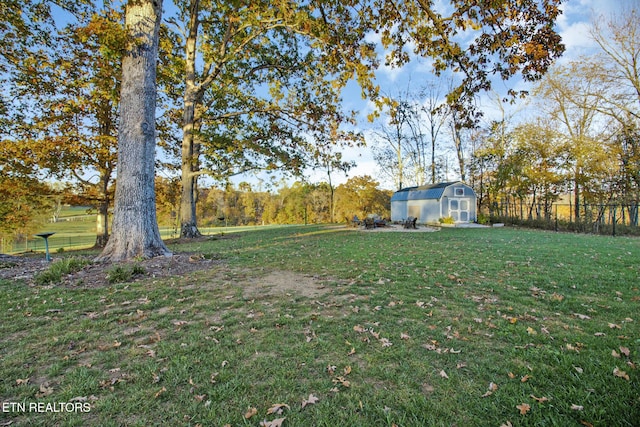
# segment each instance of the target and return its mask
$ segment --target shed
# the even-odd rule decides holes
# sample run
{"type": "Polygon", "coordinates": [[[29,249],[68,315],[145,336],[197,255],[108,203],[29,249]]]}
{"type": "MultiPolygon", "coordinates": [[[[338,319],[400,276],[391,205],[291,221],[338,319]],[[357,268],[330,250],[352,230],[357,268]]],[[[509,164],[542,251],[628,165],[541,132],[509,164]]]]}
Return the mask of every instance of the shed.
{"type": "Polygon", "coordinates": [[[395,192],[391,198],[391,221],[402,221],[410,217],[415,217],[419,223],[438,223],[439,218],[452,217],[457,223],[474,222],[477,218],[477,196],[472,188],[460,181],[456,181],[404,188],[395,192]]]}

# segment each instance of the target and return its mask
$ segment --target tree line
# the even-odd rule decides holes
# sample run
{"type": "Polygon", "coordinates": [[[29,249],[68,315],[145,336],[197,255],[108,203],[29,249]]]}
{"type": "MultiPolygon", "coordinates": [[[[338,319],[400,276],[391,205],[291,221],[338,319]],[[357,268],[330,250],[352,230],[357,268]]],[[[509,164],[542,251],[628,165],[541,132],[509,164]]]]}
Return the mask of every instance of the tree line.
{"type": "MultiPolygon", "coordinates": [[[[246,182],[241,182],[237,186],[229,184],[222,188],[211,187],[200,188],[197,197],[198,201],[196,214],[199,224],[204,227],[251,225],[335,223],[350,223],[355,215],[359,218],[375,215],[390,218],[390,199],[392,192],[380,188],[380,184],[369,176],[356,176],[339,185],[332,191],[327,182],[312,183],[300,181],[284,183],[274,190],[265,191],[246,182]]],[[[160,178],[156,182],[158,197],[158,220],[160,225],[172,227],[177,231],[181,228],[178,220],[179,198],[179,182],[160,178]]]]}
{"type": "Polygon", "coordinates": [[[381,108],[386,104],[375,82],[375,71],[382,62],[399,67],[416,57],[433,58],[435,76],[451,73],[456,76],[446,94],[447,104],[461,125],[477,123],[479,113],[473,101],[477,93],[491,88],[494,76],[506,80],[519,73],[527,82],[539,80],[564,48],[553,26],[560,13],[560,0],[434,4],[420,0],[398,3],[386,0],[310,1],[234,1],[182,0],[164,5],[162,0],[130,0],[122,7],[105,2],[54,0],[8,1],[0,9],[2,54],[0,58],[1,77],[3,81],[0,162],[2,173],[1,189],[8,202],[0,218],[4,228],[21,226],[15,213],[28,198],[37,198],[42,179],[53,176],[72,180],[83,197],[97,205],[100,226],[98,244],[105,245],[101,259],[114,260],[171,254],[159,237],[156,213],[155,167],[163,167],[180,175],[180,228],[182,237],[198,236],[197,214],[198,178],[205,175],[221,180],[252,170],[285,171],[295,175],[307,168],[322,168],[330,175],[351,165],[340,158],[341,147],[363,145],[363,135],[354,130],[356,113],[342,110],[342,91],[349,81],[357,81],[363,95],[381,108]],[[113,222],[105,220],[113,201],[113,222]],[[379,36],[379,45],[370,41],[372,33],[379,36]]]}

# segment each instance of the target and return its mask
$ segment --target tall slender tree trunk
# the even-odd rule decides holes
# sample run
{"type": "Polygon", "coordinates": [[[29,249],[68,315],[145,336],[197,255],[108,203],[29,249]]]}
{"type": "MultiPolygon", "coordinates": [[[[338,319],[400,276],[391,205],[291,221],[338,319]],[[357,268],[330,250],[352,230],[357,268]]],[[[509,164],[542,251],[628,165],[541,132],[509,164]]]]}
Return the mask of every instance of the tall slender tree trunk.
{"type": "Polygon", "coordinates": [[[190,7],[190,18],[188,26],[188,34],[185,45],[185,86],[183,120],[182,120],[183,134],[181,152],[181,180],[182,186],[180,206],[181,237],[192,238],[202,235],[197,228],[196,207],[197,183],[197,172],[199,168],[199,148],[195,136],[196,110],[201,97],[196,81],[196,49],[199,24],[198,15],[200,0],[191,0],[190,7]]]}
{"type": "Polygon", "coordinates": [[[98,260],[107,261],[121,261],[139,257],[146,258],[172,255],[161,239],[156,217],[155,188],[154,179],[156,138],[155,121],[156,97],[156,67],[158,52],[158,39],[162,9],[162,0],[128,0],[125,12],[125,27],[129,37],[129,45],[123,58],[118,143],[117,176],[113,225],[113,233],[98,260]]]}

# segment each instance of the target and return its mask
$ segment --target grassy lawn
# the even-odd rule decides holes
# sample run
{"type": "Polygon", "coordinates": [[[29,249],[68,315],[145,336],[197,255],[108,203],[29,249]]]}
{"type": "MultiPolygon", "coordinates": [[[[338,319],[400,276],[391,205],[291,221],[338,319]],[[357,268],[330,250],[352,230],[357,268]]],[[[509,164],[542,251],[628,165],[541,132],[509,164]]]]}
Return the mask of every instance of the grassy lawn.
{"type": "Polygon", "coordinates": [[[141,426],[158,425],[247,426],[270,425],[297,426],[640,426],[640,390],[638,368],[640,349],[640,240],[511,229],[447,229],[434,233],[379,233],[318,226],[257,229],[240,233],[237,238],[215,240],[171,247],[175,251],[193,251],[222,261],[213,268],[182,277],[150,279],[98,288],[66,288],[0,281],[0,425],[141,426]],[[29,412],[29,404],[60,402],[79,406],[74,412],[29,412]],[[26,411],[8,408],[8,404],[25,403],[26,411]]]}

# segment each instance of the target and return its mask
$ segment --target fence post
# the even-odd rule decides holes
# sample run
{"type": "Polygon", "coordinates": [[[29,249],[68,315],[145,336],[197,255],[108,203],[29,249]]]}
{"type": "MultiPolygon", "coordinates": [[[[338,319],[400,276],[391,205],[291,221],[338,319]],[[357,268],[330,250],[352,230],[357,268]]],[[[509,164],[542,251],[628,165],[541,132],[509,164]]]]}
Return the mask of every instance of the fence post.
{"type": "Polygon", "coordinates": [[[612,220],[612,234],[615,238],[616,234],[616,221],[617,223],[616,216],[616,209],[617,205],[613,205],[612,220]]]}

